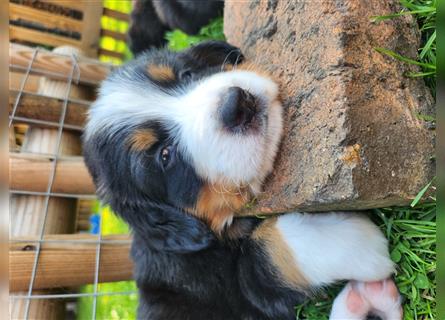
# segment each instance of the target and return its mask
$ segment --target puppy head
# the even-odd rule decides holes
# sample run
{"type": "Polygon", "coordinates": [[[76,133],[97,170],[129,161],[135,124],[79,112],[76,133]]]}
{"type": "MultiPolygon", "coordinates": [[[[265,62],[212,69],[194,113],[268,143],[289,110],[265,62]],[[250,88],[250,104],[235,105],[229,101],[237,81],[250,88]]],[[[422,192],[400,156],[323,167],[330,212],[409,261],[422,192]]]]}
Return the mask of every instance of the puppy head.
{"type": "Polygon", "coordinates": [[[197,217],[204,221],[215,231],[221,231],[225,225],[230,224],[233,214],[250,200],[251,196],[259,192],[263,181],[271,170],[281,135],[281,107],[278,97],[278,87],[268,76],[243,62],[243,57],[237,48],[223,42],[206,42],[180,53],[159,50],[148,52],[112,73],[101,87],[98,99],[91,108],[84,136],[85,157],[98,189],[99,197],[113,205],[115,210],[129,220],[122,211],[127,207],[143,206],[148,203],[163,204],[197,217]]]}

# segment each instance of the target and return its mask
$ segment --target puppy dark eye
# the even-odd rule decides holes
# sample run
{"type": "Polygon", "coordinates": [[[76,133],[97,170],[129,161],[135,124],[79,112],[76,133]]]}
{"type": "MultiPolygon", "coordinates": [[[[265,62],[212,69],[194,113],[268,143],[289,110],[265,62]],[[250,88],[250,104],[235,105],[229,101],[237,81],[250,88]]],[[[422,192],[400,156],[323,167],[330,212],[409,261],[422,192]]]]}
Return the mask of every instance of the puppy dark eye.
{"type": "Polygon", "coordinates": [[[160,162],[161,162],[163,167],[166,168],[168,167],[173,160],[174,156],[174,150],[173,146],[167,146],[163,148],[162,149],[160,153],[160,162]]]}
{"type": "Polygon", "coordinates": [[[180,79],[183,80],[188,80],[192,78],[192,74],[191,70],[187,69],[180,72],[180,79]]]}

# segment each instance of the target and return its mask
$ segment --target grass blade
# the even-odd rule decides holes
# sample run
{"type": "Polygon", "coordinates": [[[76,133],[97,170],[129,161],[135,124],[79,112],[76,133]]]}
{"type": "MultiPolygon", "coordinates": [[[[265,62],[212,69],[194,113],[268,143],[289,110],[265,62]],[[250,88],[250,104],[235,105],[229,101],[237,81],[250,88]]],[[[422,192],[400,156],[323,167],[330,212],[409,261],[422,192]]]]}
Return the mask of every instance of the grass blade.
{"type": "Polygon", "coordinates": [[[419,58],[422,59],[425,57],[426,53],[428,53],[431,49],[431,47],[433,43],[436,39],[436,29],[431,35],[425,45],[422,49],[422,50],[419,55],[419,58]]]}
{"type": "Polygon", "coordinates": [[[436,66],[435,65],[419,62],[415,60],[410,59],[400,55],[390,50],[383,48],[379,47],[375,47],[377,48],[374,48],[377,52],[388,55],[389,56],[404,62],[408,62],[407,63],[416,65],[421,66],[428,69],[436,70],[436,66]]]}
{"type": "Polygon", "coordinates": [[[417,14],[424,14],[428,13],[435,12],[435,9],[426,8],[424,9],[409,11],[405,11],[393,14],[388,15],[374,16],[371,17],[371,21],[374,22],[378,22],[390,19],[392,19],[396,17],[400,17],[400,16],[412,14],[412,15],[417,14]]]}
{"type": "Polygon", "coordinates": [[[411,203],[410,206],[412,207],[416,206],[416,205],[420,200],[429,188],[433,182],[434,178],[419,192],[411,203]]]}

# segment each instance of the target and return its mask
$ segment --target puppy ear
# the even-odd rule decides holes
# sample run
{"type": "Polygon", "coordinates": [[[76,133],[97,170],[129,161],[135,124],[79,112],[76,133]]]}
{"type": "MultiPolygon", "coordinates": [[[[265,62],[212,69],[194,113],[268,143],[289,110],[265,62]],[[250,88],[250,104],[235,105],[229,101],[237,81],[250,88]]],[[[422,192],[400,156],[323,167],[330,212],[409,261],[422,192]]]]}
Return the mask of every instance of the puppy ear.
{"type": "Polygon", "coordinates": [[[224,63],[231,64],[236,64],[240,63],[245,59],[239,48],[233,46],[223,41],[207,41],[199,44],[188,49],[185,53],[191,56],[195,60],[200,63],[208,67],[215,66],[219,66],[224,63]]]}
{"type": "Polygon", "coordinates": [[[166,205],[157,205],[153,204],[141,213],[132,213],[130,223],[134,231],[142,238],[146,241],[147,245],[156,250],[179,253],[186,253],[203,250],[211,245],[215,239],[214,235],[211,231],[208,226],[196,218],[176,208],[166,205]]]}

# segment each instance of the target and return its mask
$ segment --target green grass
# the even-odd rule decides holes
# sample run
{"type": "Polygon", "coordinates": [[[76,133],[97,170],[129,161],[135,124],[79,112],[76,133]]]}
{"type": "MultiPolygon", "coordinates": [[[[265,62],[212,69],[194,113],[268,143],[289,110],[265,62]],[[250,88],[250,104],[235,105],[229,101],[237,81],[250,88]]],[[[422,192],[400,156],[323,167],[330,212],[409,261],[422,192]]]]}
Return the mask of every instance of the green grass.
{"type": "Polygon", "coordinates": [[[166,38],[168,42],[168,46],[170,50],[176,51],[180,51],[185,49],[193,45],[206,40],[225,40],[225,37],[223,33],[223,19],[224,18],[220,17],[213,20],[206,26],[201,29],[197,35],[190,36],[179,30],[174,30],[166,33],[166,38]]]}
{"type": "Polygon", "coordinates": [[[436,204],[432,202],[430,203],[424,203],[414,207],[410,207],[379,209],[375,210],[376,216],[381,223],[382,229],[390,241],[390,247],[391,257],[398,266],[396,281],[399,289],[404,296],[405,300],[404,307],[405,319],[436,319],[436,310],[435,294],[436,288],[435,278],[436,262],[436,204]]]}
{"type": "MultiPolygon", "coordinates": [[[[138,294],[131,294],[129,295],[109,295],[99,296],[97,300],[96,319],[101,319],[106,320],[110,319],[115,320],[132,319],[136,319],[136,314],[138,302],[138,294]]],[[[135,283],[132,281],[121,281],[123,282],[103,283],[99,284],[99,292],[128,292],[137,290],[135,283]]],[[[92,315],[92,311],[93,299],[90,297],[84,297],[79,299],[77,308],[77,319],[91,319],[92,315]]],[[[84,286],[80,292],[83,293],[92,293],[93,290],[92,286],[84,286]]]]}

